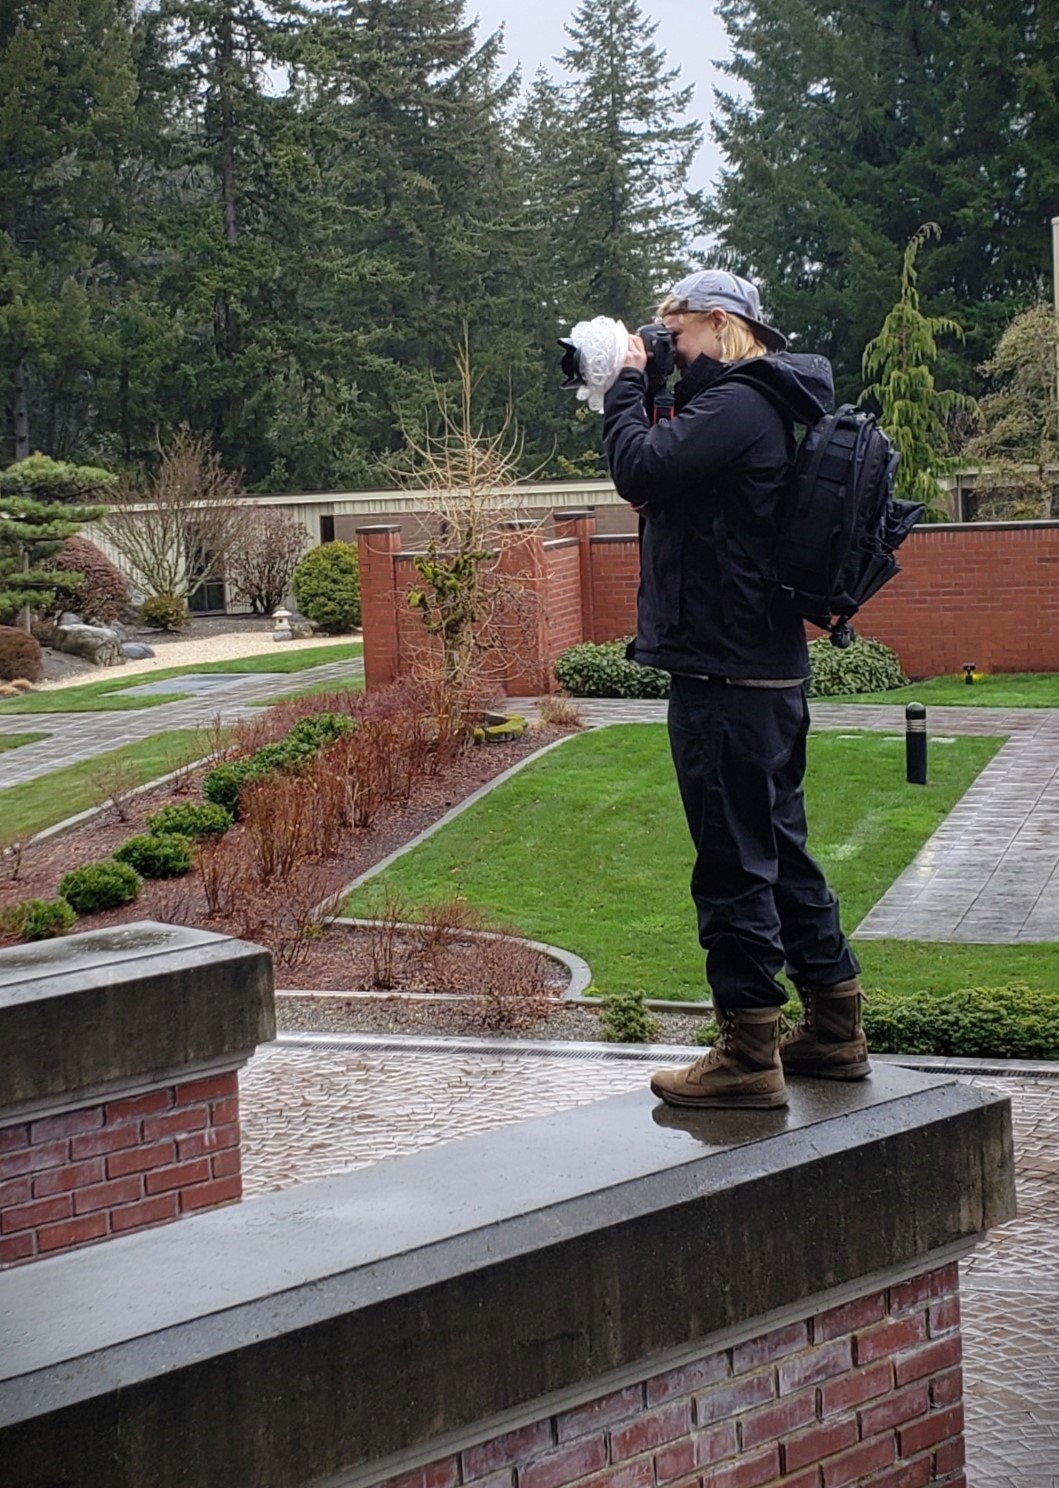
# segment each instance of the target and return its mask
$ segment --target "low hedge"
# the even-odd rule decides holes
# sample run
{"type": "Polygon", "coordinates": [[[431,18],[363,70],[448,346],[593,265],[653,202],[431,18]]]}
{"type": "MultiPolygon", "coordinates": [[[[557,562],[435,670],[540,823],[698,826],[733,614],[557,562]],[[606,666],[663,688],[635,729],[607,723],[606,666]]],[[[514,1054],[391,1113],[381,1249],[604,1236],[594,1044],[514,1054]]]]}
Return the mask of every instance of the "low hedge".
{"type": "Polygon", "coordinates": [[[811,697],[825,697],[856,693],[877,693],[905,686],[909,680],[902,670],[897,653],[879,640],[857,636],[848,648],[842,649],[833,646],[827,637],[820,637],[810,642],[809,649],[811,671],[808,692],[811,697]]]}
{"type": "Polygon", "coordinates": [[[87,914],[123,906],[137,898],[142,884],[141,876],[129,865],[111,860],[86,864],[66,874],[60,882],[59,893],[78,914],[87,914]]]}
{"type": "Polygon", "coordinates": [[[628,639],[603,643],[584,642],[559,654],[554,664],[554,675],[566,692],[578,697],[635,698],[664,698],[668,696],[670,685],[669,674],[629,661],[625,655],[628,639]]]}
{"type": "Polygon", "coordinates": [[[48,901],[39,899],[24,900],[7,908],[0,917],[0,926],[9,933],[17,935],[22,940],[33,941],[51,938],[61,935],[73,927],[77,919],[75,911],[65,899],[60,898],[48,901]]]}
{"type": "Polygon", "coordinates": [[[146,821],[149,832],[154,835],[165,835],[174,834],[194,840],[213,835],[222,835],[229,830],[233,822],[232,814],[222,807],[214,804],[172,803],[148,815],[146,821]]]}
{"type": "MultiPolygon", "coordinates": [[[[946,1056],[988,1059],[1059,1060],[1059,990],[1033,989],[1019,982],[995,987],[976,987],[944,992],[924,992],[912,997],[873,990],[865,995],[864,1024],[870,1051],[880,1054],[946,1056]]],[[[712,1045],[717,1035],[717,1025],[710,1020],[696,1029],[692,1039],[697,1045],[712,1045]]],[[[792,1002],[783,1011],[793,1022],[799,1015],[798,1005],[792,1002]]]]}
{"type": "MultiPolygon", "coordinates": [[[[553,665],[556,678],[566,691],[578,697],[635,698],[666,698],[670,688],[669,674],[626,660],[627,639],[603,643],[584,642],[561,653],[553,665]]],[[[848,648],[838,649],[824,636],[809,643],[811,673],[808,688],[809,696],[824,697],[855,693],[881,692],[908,685],[896,653],[880,641],[857,636],[848,648]]]]}
{"type": "Polygon", "coordinates": [[[192,845],[187,837],[171,833],[148,833],[129,838],[113,854],[115,861],[129,865],[144,878],[162,879],[180,876],[190,871],[194,860],[192,845]]]}
{"type": "Polygon", "coordinates": [[[207,800],[228,812],[233,819],[238,819],[240,792],[249,784],[295,766],[335,741],[354,727],[354,720],[343,715],[331,713],[309,714],[300,720],[281,741],[264,746],[242,760],[222,761],[203,778],[202,791],[207,800]]]}

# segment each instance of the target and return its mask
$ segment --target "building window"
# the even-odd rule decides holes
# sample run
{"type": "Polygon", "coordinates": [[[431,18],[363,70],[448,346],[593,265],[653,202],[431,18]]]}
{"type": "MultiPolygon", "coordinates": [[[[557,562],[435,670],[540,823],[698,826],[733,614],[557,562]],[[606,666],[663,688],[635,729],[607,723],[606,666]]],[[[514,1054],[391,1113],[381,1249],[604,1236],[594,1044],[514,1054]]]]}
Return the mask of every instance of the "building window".
{"type": "Polygon", "coordinates": [[[333,515],[320,515],[320,536],[321,544],[326,544],[335,541],[335,519],[333,515]]]}

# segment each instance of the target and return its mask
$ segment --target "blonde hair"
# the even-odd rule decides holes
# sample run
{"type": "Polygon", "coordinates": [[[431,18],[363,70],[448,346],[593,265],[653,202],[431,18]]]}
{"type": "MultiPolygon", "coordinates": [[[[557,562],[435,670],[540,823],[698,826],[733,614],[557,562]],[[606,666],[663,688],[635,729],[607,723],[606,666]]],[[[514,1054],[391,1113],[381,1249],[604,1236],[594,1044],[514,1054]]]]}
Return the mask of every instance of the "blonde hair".
{"type": "MultiPolygon", "coordinates": [[[[767,348],[758,340],[749,324],[740,317],[724,310],[726,321],[719,331],[723,362],[733,362],[767,355],[767,348]]],[[[693,312],[687,310],[686,303],[670,295],[663,300],[656,311],[656,317],[660,320],[664,317],[678,317],[683,321],[699,321],[708,319],[713,311],[693,312]]]]}

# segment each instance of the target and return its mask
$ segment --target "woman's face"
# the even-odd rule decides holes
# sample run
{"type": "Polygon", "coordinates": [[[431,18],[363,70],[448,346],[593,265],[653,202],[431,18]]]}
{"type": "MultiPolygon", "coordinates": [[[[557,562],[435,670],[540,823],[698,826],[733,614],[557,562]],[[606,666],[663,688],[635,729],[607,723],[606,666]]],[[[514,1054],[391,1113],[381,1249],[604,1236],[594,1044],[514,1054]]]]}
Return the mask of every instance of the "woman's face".
{"type": "Polygon", "coordinates": [[[724,311],[716,310],[701,314],[676,314],[663,316],[663,323],[674,335],[677,366],[685,369],[703,355],[715,360],[723,360],[721,336],[727,317],[724,311]]]}

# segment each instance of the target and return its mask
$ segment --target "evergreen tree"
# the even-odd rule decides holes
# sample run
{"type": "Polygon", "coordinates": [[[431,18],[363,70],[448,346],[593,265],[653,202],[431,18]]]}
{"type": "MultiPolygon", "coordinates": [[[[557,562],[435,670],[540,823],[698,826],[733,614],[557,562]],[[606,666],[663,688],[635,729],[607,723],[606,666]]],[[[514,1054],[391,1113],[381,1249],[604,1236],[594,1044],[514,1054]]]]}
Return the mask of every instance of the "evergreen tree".
{"type": "Polygon", "coordinates": [[[645,17],[635,0],[584,0],[566,28],[570,42],[558,60],[567,76],[557,83],[542,75],[536,79],[519,125],[537,251],[532,280],[542,287],[537,318],[541,381],[548,388],[540,418],[522,418],[528,436],[540,422],[558,445],[558,470],[569,475],[593,466],[586,456],[598,449],[598,424],[557,392],[556,339],[583,317],[602,313],[624,320],[632,329],[647,320],[665,287],[684,271],[703,205],[687,188],[688,171],[701,139],[701,124],[686,117],[693,89],[679,87],[679,69],[667,67],[666,55],[653,42],[657,26],[645,17]]]}
{"type": "MultiPolygon", "coordinates": [[[[56,595],[56,575],[49,571],[46,560],[57,553],[65,539],[76,534],[84,524],[99,517],[104,508],[87,504],[92,497],[101,495],[115,478],[102,469],[72,465],[35,454],[10,466],[0,474],[0,622],[8,623],[20,612],[27,627],[29,609],[47,606],[56,595]]],[[[60,577],[64,588],[77,576],[63,572],[60,577]]]]}
{"type": "MultiPolygon", "coordinates": [[[[1051,8],[1008,0],[971,0],[957,8],[934,0],[904,0],[882,8],[873,0],[850,0],[838,10],[827,0],[721,0],[735,55],[725,68],[740,88],[719,96],[714,132],[728,163],[706,217],[718,242],[715,259],[759,281],[775,320],[803,347],[832,357],[841,396],[856,395],[862,349],[886,312],[904,245],[924,219],[939,221],[946,239],[924,267],[923,299],[934,314],[960,316],[974,360],[986,354],[1007,314],[1005,301],[1035,297],[1048,264],[1047,219],[1059,209],[1059,165],[1053,149],[1059,77],[1058,17],[1051,8]]],[[[969,366],[949,363],[944,370],[969,382],[969,366]]]]}
{"type": "Polygon", "coordinates": [[[77,447],[91,409],[91,377],[105,353],[101,323],[111,294],[103,249],[118,209],[114,167],[134,97],[128,12],[132,0],[7,0],[0,13],[0,375],[4,384],[9,455],[24,459],[34,444],[57,453],[77,447]]]}
{"type": "Polygon", "coordinates": [[[948,514],[940,504],[938,477],[953,469],[951,418],[958,411],[973,408],[972,400],[954,391],[937,389],[932,368],[937,360],[937,336],[945,334],[964,339],[960,325],[951,319],[923,314],[917,287],[917,255],[926,240],[941,235],[936,223],[927,223],[916,232],[905,249],[899,298],[885,319],[880,334],[867,345],[863,358],[864,375],[875,379],[862,396],[876,398],[881,407],[881,423],[901,455],[894,488],[897,498],[924,504],[928,520],[943,520],[948,514]]]}

